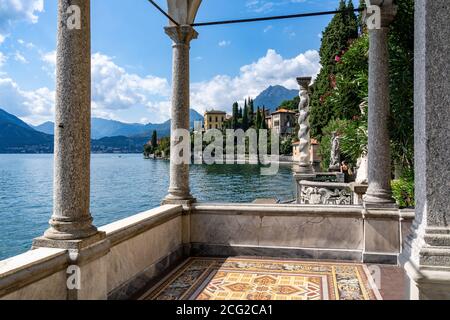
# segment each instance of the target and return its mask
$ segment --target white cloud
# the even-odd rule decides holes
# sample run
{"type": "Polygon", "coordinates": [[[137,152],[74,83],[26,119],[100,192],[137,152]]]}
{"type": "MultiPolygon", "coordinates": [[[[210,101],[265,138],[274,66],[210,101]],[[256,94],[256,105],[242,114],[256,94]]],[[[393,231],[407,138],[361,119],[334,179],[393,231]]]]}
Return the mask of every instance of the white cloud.
{"type": "MultiPolygon", "coordinates": [[[[255,97],[270,85],[282,85],[290,89],[298,89],[296,77],[304,75],[316,76],[320,69],[319,56],[318,52],[313,50],[307,51],[292,58],[284,58],[274,50],[270,48],[264,56],[250,64],[241,67],[238,75],[234,77],[226,75],[218,75],[209,80],[191,84],[191,106],[201,112],[211,108],[219,108],[230,112],[233,101],[241,101],[248,96],[255,97]]],[[[134,121],[142,122],[145,116],[145,122],[149,121],[154,123],[166,121],[170,116],[170,86],[167,79],[150,75],[142,76],[130,73],[115,63],[113,58],[97,52],[92,57],[92,116],[120,120],[120,114],[124,112],[135,112],[132,110],[141,110],[134,121]]],[[[46,88],[28,92],[22,90],[10,79],[3,79],[3,89],[0,87],[0,95],[9,96],[9,104],[12,112],[34,123],[41,121],[51,120],[53,116],[53,99],[44,99],[55,94],[46,88]]],[[[46,61],[54,72],[56,58],[55,52],[51,52],[42,55],[42,60],[46,61]]]]}
{"type": "MultiPolygon", "coordinates": [[[[92,112],[93,116],[119,120],[117,113],[124,110],[130,110],[134,108],[146,110],[151,117],[151,122],[161,122],[167,120],[170,114],[170,106],[168,101],[170,93],[170,87],[167,79],[149,75],[143,77],[138,75],[127,72],[124,68],[117,65],[112,57],[99,53],[92,54],[92,112]]],[[[56,60],[56,51],[41,54],[41,60],[45,62],[44,69],[53,75],[55,74],[56,60]]]]}
{"type": "Polygon", "coordinates": [[[231,45],[231,41],[223,40],[221,41],[217,44],[221,47],[225,47],[231,45]]]}
{"type": "Polygon", "coordinates": [[[55,93],[47,88],[41,88],[31,91],[22,90],[19,85],[9,78],[0,78],[0,91],[1,103],[0,107],[13,114],[19,117],[23,120],[30,123],[37,124],[50,119],[54,113],[54,99],[55,93]]]}
{"type": "Polygon", "coordinates": [[[6,40],[7,36],[8,35],[2,35],[0,32],[0,45],[6,40]]]}
{"type": "Polygon", "coordinates": [[[257,13],[265,13],[270,12],[276,8],[277,7],[290,4],[293,3],[302,3],[306,1],[307,0],[279,0],[275,1],[263,0],[247,0],[246,5],[247,9],[250,11],[257,13]]]}
{"type": "Polygon", "coordinates": [[[0,0],[0,30],[5,29],[17,21],[25,21],[31,23],[38,23],[38,14],[44,11],[44,0],[0,0]]]}
{"type": "Polygon", "coordinates": [[[290,59],[285,59],[273,49],[269,49],[264,57],[253,63],[240,68],[240,72],[238,76],[232,77],[225,75],[219,75],[208,81],[193,83],[191,87],[191,105],[201,112],[211,108],[219,108],[230,112],[232,103],[236,101],[241,101],[249,96],[255,97],[262,91],[271,85],[282,85],[290,89],[298,89],[298,85],[296,81],[296,77],[304,75],[316,76],[320,69],[320,60],[319,53],[313,49],[290,59]]]}
{"type": "Polygon", "coordinates": [[[43,53],[41,54],[41,58],[44,62],[48,64],[52,67],[55,68],[56,64],[56,51],[50,51],[52,52],[43,53]]]}
{"type": "Polygon", "coordinates": [[[114,63],[112,58],[96,52],[92,57],[92,87],[93,113],[100,112],[114,113],[114,111],[129,109],[133,107],[140,107],[149,109],[149,112],[153,117],[152,121],[157,120],[166,120],[171,110],[163,104],[161,106],[161,101],[167,100],[170,92],[170,88],[167,79],[157,77],[149,75],[144,77],[134,74],[127,73],[125,69],[114,63]]]}
{"type": "Polygon", "coordinates": [[[16,53],[14,55],[14,60],[24,64],[28,63],[28,61],[23,55],[23,54],[18,51],[16,51],[16,53]]]}
{"type": "Polygon", "coordinates": [[[271,25],[268,26],[263,29],[264,34],[265,33],[266,33],[272,29],[273,29],[273,26],[271,25]]]}
{"type": "Polygon", "coordinates": [[[7,59],[7,58],[1,51],[0,53],[0,68],[3,66],[7,59]]]}
{"type": "Polygon", "coordinates": [[[18,39],[17,42],[21,45],[29,49],[33,49],[35,47],[33,43],[24,41],[23,39],[18,39]]]}

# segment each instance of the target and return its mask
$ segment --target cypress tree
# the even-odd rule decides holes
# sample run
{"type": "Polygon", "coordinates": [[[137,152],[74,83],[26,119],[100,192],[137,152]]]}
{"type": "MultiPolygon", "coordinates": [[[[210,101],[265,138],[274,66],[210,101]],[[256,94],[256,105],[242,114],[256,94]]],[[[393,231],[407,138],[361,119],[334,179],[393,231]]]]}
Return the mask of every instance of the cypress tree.
{"type": "Polygon", "coordinates": [[[248,107],[247,103],[245,103],[243,112],[242,123],[242,128],[245,132],[249,127],[248,108],[248,107]]]}
{"type": "Polygon", "coordinates": [[[248,106],[249,110],[249,118],[250,126],[255,124],[254,113],[255,115],[254,104],[253,99],[249,98],[249,102],[248,106]]]}
{"type": "Polygon", "coordinates": [[[157,147],[157,133],[155,129],[152,134],[151,141],[152,147],[154,151],[157,147]]]}
{"type": "Polygon", "coordinates": [[[232,110],[232,129],[236,130],[238,125],[239,109],[238,103],[236,101],[233,105],[232,110]]]}
{"type": "Polygon", "coordinates": [[[258,106],[257,110],[256,119],[256,128],[257,130],[262,129],[262,117],[260,108],[258,106]]]}

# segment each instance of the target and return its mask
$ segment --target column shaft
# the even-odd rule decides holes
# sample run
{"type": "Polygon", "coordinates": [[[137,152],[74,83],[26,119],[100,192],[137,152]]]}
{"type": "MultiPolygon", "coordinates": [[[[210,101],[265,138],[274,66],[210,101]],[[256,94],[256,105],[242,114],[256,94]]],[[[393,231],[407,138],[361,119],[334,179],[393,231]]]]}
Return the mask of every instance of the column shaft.
{"type": "MultiPolygon", "coordinates": [[[[189,131],[190,129],[190,74],[189,70],[190,50],[190,41],[196,38],[198,34],[191,26],[172,26],[164,28],[166,32],[173,41],[173,68],[172,73],[173,81],[172,85],[173,87],[171,116],[172,120],[171,125],[171,143],[170,166],[170,180],[169,193],[166,197],[164,202],[168,203],[172,201],[192,201],[193,199],[190,193],[189,180],[189,163],[180,160],[183,156],[174,151],[179,143],[183,143],[179,133],[179,129],[189,131]]],[[[190,140],[188,145],[190,149],[190,140]]]]}
{"type": "Polygon", "coordinates": [[[368,120],[368,189],[366,194],[363,199],[365,207],[395,207],[395,202],[392,196],[391,185],[391,160],[390,141],[388,124],[390,109],[389,82],[389,60],[388,39],[389,25],[396,13],[396,7],[391,4],[385,5],[381,8],[381,27],[369,30],[369,97],[368,120]]]}
{"type": "Polygon", "coordinates": [[[58,240],[70,240],[86,238],[96,233],[96,229],[92,224],[92,218],[90,214],[90,154],[91,81],[90,12],[90,0],[58,0],[58,26],[57,49],[55,123],[54,166],[54,201],[53,214],[50,222],[51,228],[44,233],[46,238],[58,240]],[[81,22],[77,28],[77,19],[81,22]]]}

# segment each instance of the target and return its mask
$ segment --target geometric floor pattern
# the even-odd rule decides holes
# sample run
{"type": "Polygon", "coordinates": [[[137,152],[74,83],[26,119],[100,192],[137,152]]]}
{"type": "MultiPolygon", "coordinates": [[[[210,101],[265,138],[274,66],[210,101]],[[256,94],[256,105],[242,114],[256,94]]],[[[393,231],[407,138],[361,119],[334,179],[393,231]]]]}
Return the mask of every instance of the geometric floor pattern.
{"type": "Polygon", "coordinates": [[[141,299],[150,300],[382,300],[379,292],[371,283],[369,274],[365,265],[356,263],[336,263],[332,262],[243,258],[230,258],[226,259],[210,258],[189,258],[179,267],[148,291],[141,299]]]}

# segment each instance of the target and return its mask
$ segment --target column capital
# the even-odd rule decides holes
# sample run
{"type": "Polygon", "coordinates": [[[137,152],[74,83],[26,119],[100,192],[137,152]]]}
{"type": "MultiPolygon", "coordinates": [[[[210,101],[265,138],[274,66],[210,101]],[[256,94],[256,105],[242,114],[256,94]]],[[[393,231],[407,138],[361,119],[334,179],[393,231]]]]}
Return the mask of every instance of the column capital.
{"type": "MultiPolygon", "coordinates": [[[[380,24],[380,28],[387,28],[393,21],[397,13],[398,5],[393,4],[393,0],[369,0],[370,6],[366,9],[365,14],[364,20],[368,21],[373,15],[379,14],[380,24]]],[[[377,28],[371,29],[376,30],[377,28]]]]}
{"type": "Polygon", "coordinates": [[[198,32],[192,27],[188,25],[182,25],[180,26],[170,26],[163,28],[165,29],[165,33],[172,39],[175,45],[189,45],[190,41],[198,38],[198,32]]]}
{"type": "Polygon", "coordinates": [[[313,77],[300,77],[296,78],[297,82],[300,86],[302,88],[308,89],[310,84],[311,84],[312,78],[313,77]]]}

